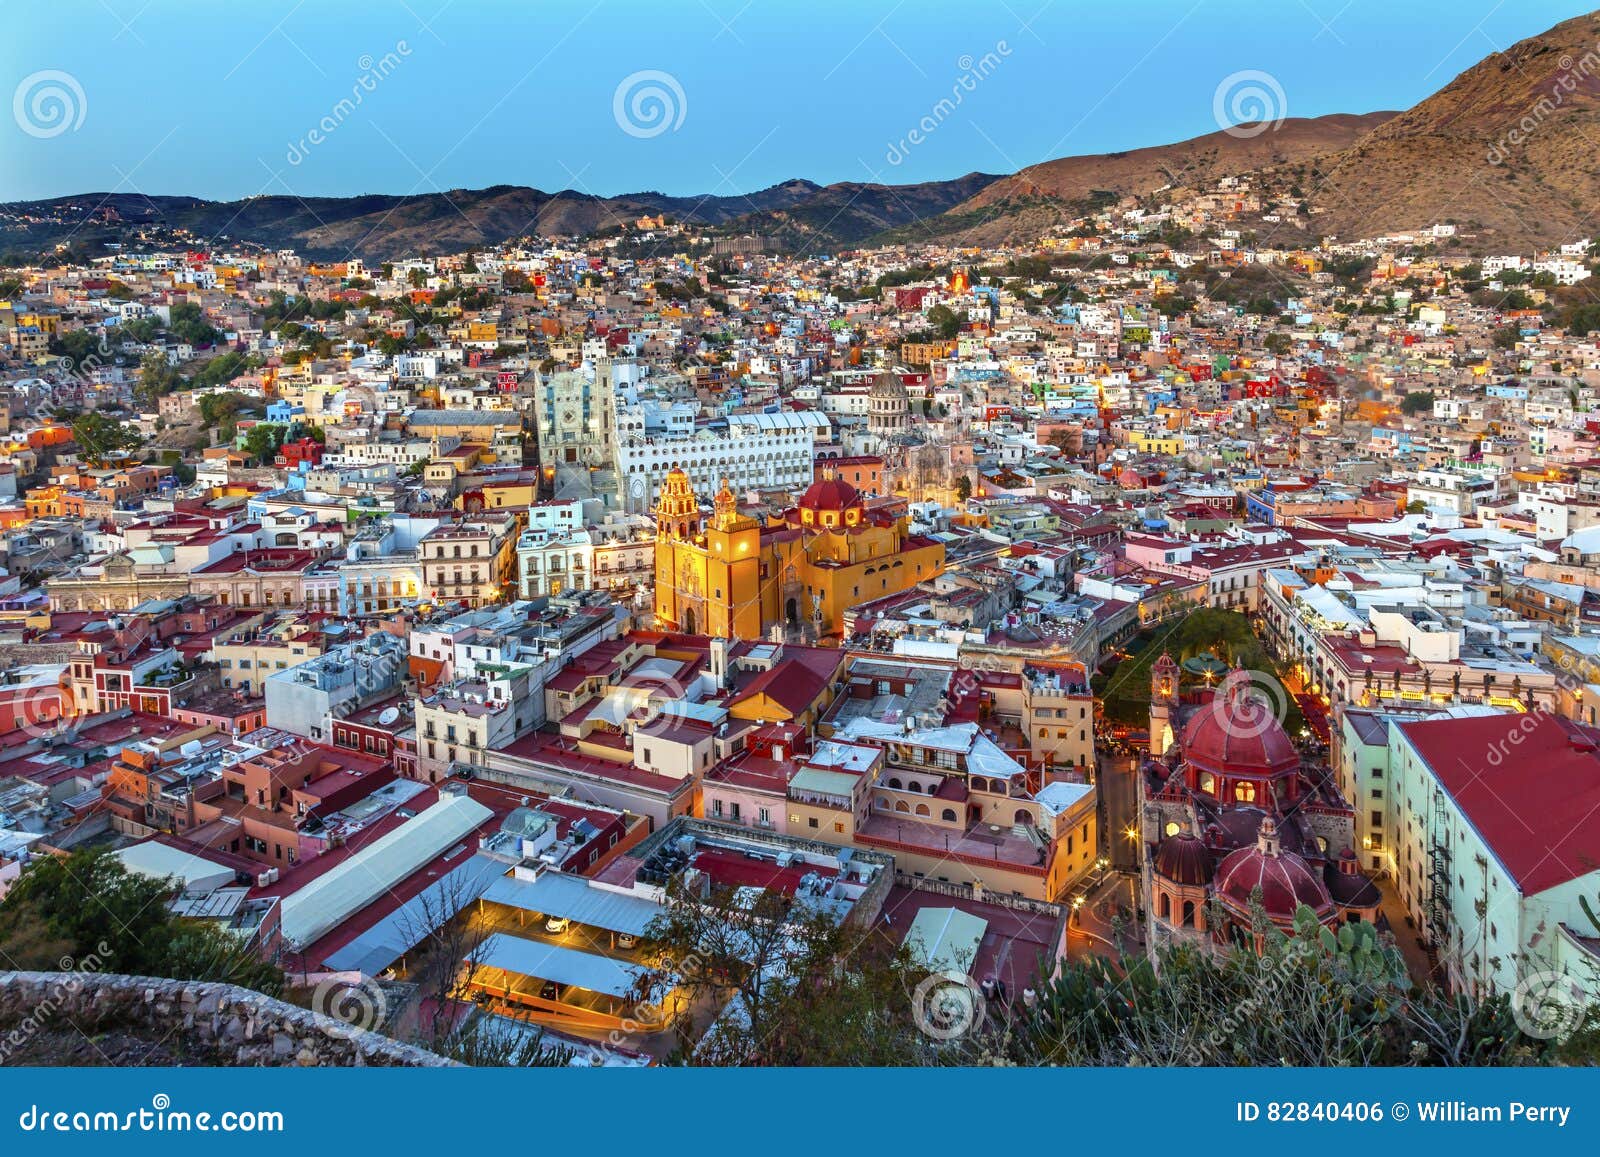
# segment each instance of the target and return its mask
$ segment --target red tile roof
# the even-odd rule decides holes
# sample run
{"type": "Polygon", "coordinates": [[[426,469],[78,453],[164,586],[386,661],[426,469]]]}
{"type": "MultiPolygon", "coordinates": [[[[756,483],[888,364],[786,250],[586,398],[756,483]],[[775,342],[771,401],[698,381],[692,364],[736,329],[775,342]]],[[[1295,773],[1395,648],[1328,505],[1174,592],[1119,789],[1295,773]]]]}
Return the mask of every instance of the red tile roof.
{"type": "Polygon", "coordinates": [[[1542,711],[1401,724],[1401,730],[1472,826],[1526,896],[1533,895],[1600,869],[1600,731],[1542,711]]]}

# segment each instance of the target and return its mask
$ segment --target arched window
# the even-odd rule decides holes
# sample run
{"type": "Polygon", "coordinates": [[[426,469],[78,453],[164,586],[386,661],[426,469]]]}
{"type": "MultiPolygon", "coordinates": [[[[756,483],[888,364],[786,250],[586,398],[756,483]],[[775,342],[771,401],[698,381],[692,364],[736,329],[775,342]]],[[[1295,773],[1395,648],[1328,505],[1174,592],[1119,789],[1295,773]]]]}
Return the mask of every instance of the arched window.
{"type": "Polygon", "coordinates": [[[928,805],[920,802],[915,809],[915,814],[922,817],[931,817],[931,811],[928,805]]]}
{"type": "Polygon", "coordinates": [[[957,819],[957,814],[954,809],[944,808],[941,814],[941,819],[946,822],[955,822],[957,819]]]}
{"type": "Polygon", "coordinates": [[[895,802],[894,808],[896,812],[903,813],[909,812],[909,806],[904,800],[895,802]]]}
{"type": "Polygon", "coordinates": [[[899,790],[902,788],[902,784],[898,777],[891,777],[888,782],[890,789],[899,790]]]}
{"type": "Polygon", "coordinates": [[[1195,905],[1193,901],[1185,901],[1182,908],[1182,926],[1187,927],[1194,927],[1195,905]]]}

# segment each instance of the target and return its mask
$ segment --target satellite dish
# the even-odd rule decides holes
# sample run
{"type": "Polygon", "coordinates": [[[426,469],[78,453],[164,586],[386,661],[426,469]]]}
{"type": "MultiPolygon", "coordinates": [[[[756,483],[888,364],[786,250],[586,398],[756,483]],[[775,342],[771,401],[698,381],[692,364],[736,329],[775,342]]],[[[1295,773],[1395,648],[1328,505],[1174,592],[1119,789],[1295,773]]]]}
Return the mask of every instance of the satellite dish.
{"type": "Polygon", "coordinates": [[[394,706],[390,706],[381,713],[378,718],[379,725],[387,726],[393,723],[399,718],[400,712],[398,707],[394,706]]]}

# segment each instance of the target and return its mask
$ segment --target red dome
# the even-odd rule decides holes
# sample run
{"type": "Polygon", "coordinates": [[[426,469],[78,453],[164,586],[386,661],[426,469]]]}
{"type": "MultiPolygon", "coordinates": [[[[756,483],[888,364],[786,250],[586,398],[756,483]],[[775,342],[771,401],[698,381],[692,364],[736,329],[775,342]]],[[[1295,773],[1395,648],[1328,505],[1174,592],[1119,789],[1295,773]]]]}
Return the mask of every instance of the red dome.
{"type": "Polygon", "coordinates": [[[837,477],[831,471],[821,479],[813,483],[800,499],[800,508],[818,511],[842,511],[861,503],[859,492],[849,483],[837,477]]]}
{"type": "Polygon", "coordinates": [[[1332,903],[1326,887],[1306,861],[1294,853],[1282,851],[1277,840],[1275,822],[1269,817],[1263,819],[1257,844],[1236,850],[1223,859],[1216,870],[1214,892],[1218,900],[1239,916],[1249,914],[1253,892],[1259,887],[1263,906],[1268,916],[1280,923],[1290,922],[1299,906],[1304,903],[1321,917],[1331,912],[1332,903]]]}
{"type": "Polygon", "coordinates": [[[1205,885],[1211,876],[1209,854],[1202,840],[1187,832],[1181,832],[1162,841],[1155,856],[1154,870],[1157,874],[1179,885],[1205,885]]]}
{"type": "Polygon", "coordinates": [[[1283,773],[1298,770],[1300,756],[1278,719],[1270,693],[1252,692],[1250,677],[1242,671],[1230,674],[1210,701],[1190,719],[1185,728],[1182,745],[1184,758],[1197,767],[1217,774],[1242,773],[1283,773]]]}

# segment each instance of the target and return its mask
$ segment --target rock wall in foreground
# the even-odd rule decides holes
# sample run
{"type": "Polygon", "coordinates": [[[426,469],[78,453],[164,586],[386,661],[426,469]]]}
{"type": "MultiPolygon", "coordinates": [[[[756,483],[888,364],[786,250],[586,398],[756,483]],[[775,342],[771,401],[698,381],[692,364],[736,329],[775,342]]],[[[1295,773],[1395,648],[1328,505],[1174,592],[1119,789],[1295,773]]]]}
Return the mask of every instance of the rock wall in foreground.
{"type": "MultiPolygon", "coordinates": [[[[40,1063],[37,1047],[46,1039],[64,1034],[180,1041],[182,1052],[195,1063],[217,1065],[384,1066],[427,1067],[450,1066],[454,1062],[427,1051],[253,991],[229,984],[74,972],[0,972],[0,1066],[15,1059],[40,1063]]],[[[118,1056],[106,1055],[103,1063],[118,1064],[118,1056]]]]}

